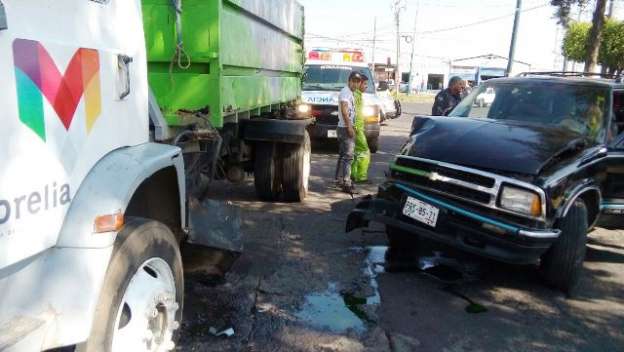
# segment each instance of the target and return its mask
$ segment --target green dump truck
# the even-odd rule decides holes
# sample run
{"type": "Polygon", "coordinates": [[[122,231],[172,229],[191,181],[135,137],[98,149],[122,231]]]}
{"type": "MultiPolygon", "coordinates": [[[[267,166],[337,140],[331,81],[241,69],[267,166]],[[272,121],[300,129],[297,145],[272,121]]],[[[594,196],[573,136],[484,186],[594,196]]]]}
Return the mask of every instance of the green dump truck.
{"type": "Polygon", "coordinates": [[[233,182],[242,182],[248,173],[254,173],[257,195],[264,200],[302,201],[307,194],[310,169],[310,141],[305,127],[311,123],[308,106],[300,102],[303,63],[304,11],[302,6],[293,0],[142,0],[148,62],[151,128],[154,140],[173,143],[182,147],[187,168],[187,183],[190,193],[203,195],[212,179],[227,179],[233,182]]]}

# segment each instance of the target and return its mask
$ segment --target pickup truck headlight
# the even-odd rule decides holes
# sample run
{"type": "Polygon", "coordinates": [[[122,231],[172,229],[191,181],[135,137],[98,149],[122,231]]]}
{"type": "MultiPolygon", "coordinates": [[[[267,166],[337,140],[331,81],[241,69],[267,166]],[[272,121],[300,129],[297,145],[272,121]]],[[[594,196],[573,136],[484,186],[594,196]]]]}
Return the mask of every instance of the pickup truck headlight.
{"type": "Polygon", "coordinates": [[[542,204],[539,195],[531,191],[513,187],[504,186],[500,197],[500,206],[505,209],[520,213],[537,217],[542,215],[542,204]]]}

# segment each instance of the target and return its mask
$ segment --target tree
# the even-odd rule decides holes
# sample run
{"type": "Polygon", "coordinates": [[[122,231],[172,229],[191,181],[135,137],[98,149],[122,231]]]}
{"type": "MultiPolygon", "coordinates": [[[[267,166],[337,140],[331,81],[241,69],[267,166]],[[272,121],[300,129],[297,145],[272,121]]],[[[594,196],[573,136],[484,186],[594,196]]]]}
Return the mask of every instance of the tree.
{"type": "MultiPolygon", "coordinates": [[[[612,74],[621,73],[624,69],[624,22],[613,20],[607,20],[604,26],[603,35],[599,51],[598,63],[607,68],[608,73],[612,74]]],[[[585,22],[570,22],[563,43],[563,51],[565,56],[570,59],[576,61],[582,61],[586,59],[589,48],[589,43],[592,24],[585,22]]]]}
{"type": "Polygon", "coordinates": [[[608,69],[608,73],[613,74],[621,73],[624,69],[624,21],[607,20],[604,29],[602,42],[599,53],[599,63],[608,69]]]}
{"type": "MultiPolygon", "coordinates": [[[[598,63],[599,49],[601,44],[602,36],[605,20],[605,15],[607,0],[595,0],[596,4],[593,16],[592,24],[588,39],[588,48],[585,59],[585,72],[592,72],[595,68],[597,61],[598,63]]],[[[566,28],[568,28],[571,21],[570,18],[571,9],[576,5],[582,8],[592,0],[551,0],[551,5],[557,7],[556,15],[560,23],[566,28]]]]}
{"type": "Polygon", "coordinates": [[[572,22],[568,25],[568,29],[563,42],[563,52],[566,58],[579,62],[584,61],[587,56],[588,48],[587,43],[592,24],[584,22],[572,22]]]}

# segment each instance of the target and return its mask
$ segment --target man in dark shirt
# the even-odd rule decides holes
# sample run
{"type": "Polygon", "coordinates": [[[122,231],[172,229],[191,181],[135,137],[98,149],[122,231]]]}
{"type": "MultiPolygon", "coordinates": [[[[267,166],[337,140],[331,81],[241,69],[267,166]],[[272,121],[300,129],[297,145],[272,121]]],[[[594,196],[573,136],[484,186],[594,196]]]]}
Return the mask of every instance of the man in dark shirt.
{"type": "Polygon", "coordinates": [[[432,116],[447,116],[459,103],[462,98],[462,94],[465,89],[465,83],[463,79],[457,76],[453,76],[449,81],[448,88],[441,91],[436,95],[435,100],[432,111],[432,116]]]}

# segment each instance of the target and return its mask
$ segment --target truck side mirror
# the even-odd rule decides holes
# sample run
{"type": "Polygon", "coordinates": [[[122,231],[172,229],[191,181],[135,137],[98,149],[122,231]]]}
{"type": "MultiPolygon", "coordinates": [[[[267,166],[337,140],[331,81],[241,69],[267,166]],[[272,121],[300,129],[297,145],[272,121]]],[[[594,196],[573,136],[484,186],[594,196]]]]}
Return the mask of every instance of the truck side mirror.
{"type": "Polygon", "coordinates": [[[389,90],[389,86],[387,81],[380,81],[378,84],[377,91],[387,91],[389,90]]]}
{"type": "Polygon", "coordinates": [[[1,0],[0,2],[0,31],[8,29],[8,25],[7,21],[6,12],[3,4],[1,0]]]}

